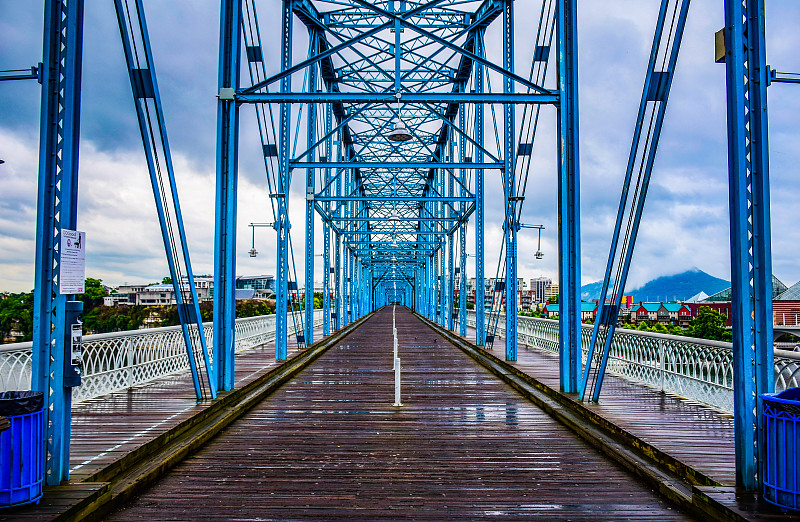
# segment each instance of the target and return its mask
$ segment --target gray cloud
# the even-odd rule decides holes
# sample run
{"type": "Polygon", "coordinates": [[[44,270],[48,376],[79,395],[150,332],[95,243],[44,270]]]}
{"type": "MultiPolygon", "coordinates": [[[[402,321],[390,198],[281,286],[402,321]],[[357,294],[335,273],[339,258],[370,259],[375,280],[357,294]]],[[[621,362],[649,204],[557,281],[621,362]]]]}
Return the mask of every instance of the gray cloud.
{"type": "MultiPolygon", "coordinates": [[[[695,265],[721,278],[729,275],[724,66],[713,63],[713,34],[723,23],[721,2],[708,0],[693,2],[634,261],[630,285],[695,265]]],[[[100,3],[87,10],[82,111],[80,226],[91,232],[90,270],[111,282],[154,280],[167,273],[112,4],[100,3]]],[[[651,40],[657,5],[633,0],[616,0],[611,7],[607,2],[584,2],[579,5],[582,244],[584,283],[599,279],[603,274],[651,40]]],[[[151,2],[146,5],[157,70],[196,274],[213,271],[213,223],[218,27],[218,6],[213,2],[193,3],[151,2]]],[[[34,82],[4,82],[0,87],[0,156],[8,161],[0,169],[0,245],[6,253],[1,258],[0,289],[27,289],[32,285],[33,233],[35,214],[39,90],[34,82]]],[[[796,171],[800,158],[796,120],[800,105],[795,86],[773,85],[770,89],[770,128],[774,262],[776,274],[790,283],[800,278],[793,247],[800,238],[792,219],[797,198],[796,171]]],[[[544,109],[521,222],[546,225],[542,238],[545,259],[533,260],[537,234],[523,229],[519,236],[520,276],[557,275],[557,258],[555,110],[544,109]]],[[[260,257],[249,259],[250,221],[271,221],[258,137],[251,107],[242,107],[238,271],[274,273],[274,231],[261,229],[255,234],[260,257]]],[[[0,68],[26,67],[39,61],[41,52],[41,6],[23,2],[0,2],[0,49],[0,68]]],[[[768,9],[770,62],[781,70],[800,71],[795,27],[800,7],[786,2],[768,9]]],[[[502,193],[498,172],[487,173],[486,274],[494,275],[501,239],[502,193]]],[[[278,64],[280,17],[274,15],[275,2],[260,3],[261,27],[269,67],[274,73],[278,64]]],[[[517,2],[517,64],[526,72],[532,38],[526,30],[538,7],[532,2],[517,2]]],[[[291,207],[296,261],[302,265],[304,204],[300,185],[305,175],[296,174],[291,207]]],[[[296,62],[306,56],[305,32],[298,24],[293,52],[296,62]]],[[[490,29],[490,52],[497,54],[498,28],[490,29]]],[[[321,248],[320,225],[316,226],[316,245],[321,248]]],[[[468,241],[474,246],[474,233],[471,228],[468,241]]],[[[488,130],[487,143],[493,143],[494,135],[488,130]]]]}

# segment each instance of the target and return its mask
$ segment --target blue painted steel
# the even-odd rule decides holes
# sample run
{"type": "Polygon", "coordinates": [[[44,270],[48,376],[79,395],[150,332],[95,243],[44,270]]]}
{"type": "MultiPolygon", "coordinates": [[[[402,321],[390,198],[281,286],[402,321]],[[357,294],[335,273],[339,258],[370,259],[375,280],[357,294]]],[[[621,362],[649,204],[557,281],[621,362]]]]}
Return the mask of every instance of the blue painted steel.
{"type": "Polygon", "coordinates": [[[800,73],[789,73],[776,71],[775,69],[769,69],[769,76],[768,80],[769,84],[774,83],[800,83],[800,73]]]}
{"type": "MultiPolygon", "coordinates": [[[[485,326],[485,309],[484,254],[484,169],[478,168],[475,172],[475,193],[476,197],[475,228],[475,261],[476,281],[475,285],[476,293],[475,299],[476,321],[476,344],[481,346],[485,344],[486,331],[485,326]]],[[[478,145],[475,151],[475,161],[482,164],[484,155],[483,149],[484,145],[484,104],[477,104],[475,110],[475,141],[478,145]]],[[[484,93],[484,70],[482,65],[475,64],[475,92],[484,93]]],[[[485,55],[484,33],[483,30],[477,32],[475,39],[476,50],[480,55],[485,55]]]]}
{"type": "MultiPolygon", "coordinates": [[[[447,242],[447,268],[445,276],[447,280],[446,301],[445,316],[444,320],[448,330],[454,331],[455,327],[455,319],[453,315],[455,310],[454,304],[455,280],[455,270],[454,247],[455,236],[453,232],[446,234],[447,242]]],[[[447,196],[453,198],[455,189],[455,171],[449,168],[446,172],[446,176],[447,196]]],[[[453,158],[455,153],[454,132],[448,127],[448,157],[453,158]]],[[[445,210],[448,217],[459,216],[456,208],[452,206],[447,206],[445,210]]],[[[462,106],[459,112],[462,112],[464,107],[462,106]]]]}
{"type": "MultiPolygon", "coordinates": [[[[331,247],[331,228],[328,221],[324,219],[323,224],[323,297],[322,301],[323,307],[323,337],[331,335],[331,255],[330,251],[331,247]]],[[[326,136],[325,145],[326,155],[329,159],[333,157],[333,137],[331,133],[332,130],[333,118],[332,106],[329,104],[325,106],[325,128],[326,136]]],[[[331,195],[331,169],[328,168],[324,170],[324,180],[325,186],[323,193],[326,197],[331,195]]],[[[325,202],[324,207],[325,215],[329,215],[331,206],[330,202],[325,202]]]]}
{"type": "MultiPolygon", "coordinates": [[[[442,203],[451,202],[474,202],[474,196],[461,196],[457,197],[453,196],[427,196],[414,197],[408,196],[315,196],[315,201],[329,202],[344,201],[385,201],[398,202],[402,201],[407,202],[438,202],[442,203]]],[[[417,220],[417,217],[405,218],[399,219],[406,219],[417,220]]]]}
{"type": "MultiPolygon", "coordinates": [[[[306,168],[306,265],[307,309],[313,301],[313,211],[319,215],[323,224],[325,280],[329,275],[328,231],[336,236],[334,323],[348,324],[376,306],[397,300],[413,306],[445,327],[455,328],[455,277],[459,278],[460,312],[459,330],[466,333],[466,227],[476,211],[476,272],[483,286],[483,177],[486,170],[503,170],[510,192],[505,200],[511,223],[515,223],[514,182],[514,103],[554,104],[558,94],[512,73],[513,19],[511,0],[474,4],[434,0],[422,3],[391,0],[377,4],[363,0],[346,0],[334,8],[311,0],[284,1],[281,71],[248,87],[236,89],[236,103],[281,104],[279,154],[282,170],[274,201],[279,205],[278,228],[281,238],[289,233],[286,194],[290,193],[291,169],[306,168]],[[502,103],[505,107],[505,159],[483,146],[485,103],[502,103]],[[505,12],[507,44],[503,67],[486,57],[483,41],[484,30],[505,12]],[[291,24],[294,16],[309,30],[312,51],[307,59],[291,63],[291,24]],[[290,151],[290,142],[298,143],[300,136],[289,136],[293,117],[300,123],[302,110],[307,119],[304,151],[290,151]],[[484,72],[497,71],[505,77],[503,93],[484,92],[484,72]],[[313,106],[322,103],[330,110],[322,137],[317,136],[313,106]],[[303,92],[292,91],[290,78],[306,73],[303,92]],[[324,187],[314,187],[315,169],[325,169],[324,187]],[[407,128],[409,140],[395,141],[397,128],[407,128]],[[280,81],[280,93],[268,93],[266,87],[280,81]],[[295,114],[287,108],[290,103],[306,104],[295,114]],[[515,94],[513,84],[523,85],[529,92],[515,94]],[[330,141],[336,136],[338,153],[332,153],[330,141]],[[474,130],[472,116],[465,112],[475,106],[474,130]],[[470,186],[473,170],[476,178],[474,191],[470,186]],[[467,156],[467,148],[474,150],[475,160],[467,156]]],[[[283,261],[287,254],[280,238],[278,242],[278,347],[283,343],[283,261]]],[[[512,230],[510,256],[516,262],[516,230],[512,230]]],[[[481,295],[479,338],[483,340],[483,300],[481,295]]],[[[514,276],[510,302],[516,303],[514,276]]],[[[509,329],[515,345],[515,325],[509,329]]]]}
{"type": "Polygon", "coordinates": [[[188,358],[197,400],[216,398],[216,383],[212,377],[213,373],[204,335],[197,335],[203,328],[182,217],[164,116],[158,86],[142,0],[136,0],[133,8],[122,0],[115,0],[115,7],[132,89],[132,93],[146,158],[160,227],[188,358]]]}
{"type": "MultiPolygon", "coordinates": [[[[313,344],[314,273],[314,261],[315,244],[314,240],[315,226],[315,217],[313,196],[315,192],[315,180],[316,172],[315,168],[307,168],[305,188],[306,198],[305,233],[305,296],[304,333],[306,346],[313,344]]],[[[307,141],[310,152],[308,158],[313,163],[316,155],[313,146],[316,141],[317,119],[317,108],[315,104],[308,104],[307,109],[307,141]]],[[[319,38],[317,30],[309,30],[309,55],[315,55],[319,50],[319,38]]],[[[308,73],[308,89],[312,92],[317,91],[317,64],[309,66],[308,73]]]]}
{"type": "MultiPolygon", "coordinates": [[[[217,142],[214,265],[213,351],[215,358],[215,371],[218,390],[230,390],[234,388],[235,356],[235,324],[236,236],[239,126],[238,121],[238,105],[232,100],[220,98],[217,103],[217,142]]],[[[223,0],[221,4],[219,73],[218,88],[238,89],[240,85],[241,15],[242,0],[223,0]]]]}
{"type": "Polygon", "coordinates": [[[772,278],[767,125],[767,97],[768,71],[765,54],[764,0],[725,0],[726,81],[728,96],[728,160],[729,172],[733,339],[734,396],[734,425],[736,456],[736,484],[748,490],[757,490],[761,481],[764,445],[763,422],[757,398],[759,394],[773,392],[772,278]]]}
{"type": "MultiPolygon", "coordinates": [[[[504,156],[505,160],[504,181],[505,211],[506,273],[505,298],[506,312],[505,316],[506,340],[505,357],[507,361],[517,361],[517,258],[516,193],[515,150],[515,113],[513,105],[504,104],[504,156]]],[[[505,0],[503,17],[504,27],[503,41],[504,45],[504,69],[513,72],[514,62],[514,33],[513,0],[505,0]]],[[[504,93],[512,93],[515,85],[511,77],[505,74],[503,85],[504,93]]]]}
{"type": "MultiPolygon", "coordinates": [[[[460,226],[459,231],[459,335],[465,338],[467,333],[466,326],[467,280],[466,238],[467,226],[460,226]]],[[[466,127],[466,109],[463,105],[459,111],[459,161],[465,162],[467,140],[465,139],[466,127]]],[[[466,195],[467,175],[466,169],[459,169],[460,193],[462,198],[466,195]]],[[[466,203],[462,202],[459,208],[459,212],[462,217],[466,214],[466,203]]]]}
{"type": "Polygon", "coordinates": [[[0,70],[0,81],[10,81],[17,80],[34,79],[40,82],[42,81],[41,72],[42,65],[41,62],[38,66],[34,66],[27,69],[0,70]]]}
{"type": "Polygon", "coordinates": [[[610,301],[594,327],[580,393],[581,401],[591,389],[592,401],[598,401],[607,364],[622,298],[629,271],[664,118],[672,79],[676,65],[689,8],[689,0],[662,0],[655,31],[634,133],[604,280],[600,302],[610,301]],[[623,222],[628,224],[624,236],[620,237],[623,222]],[[595,345],[600,341],[604,348],[598,352],[595,345]],[[612,295],[608,296],[609,284],[614,288],[612,295]],[[641,133],[644,128],[647,133],[643,142],[641,133]],[[618,257],[617,249],[620,244],[623,248],[618,257]],[[596,353],[600,358],[599,364],[595,364],[596,353]]]}
{"type": "Polygon", "coordinates": [[[559,331],[560,387],[566,393],[577,393],[581,366],[580,250],[580,211],[578,121],[578,69],[576,0],[558,0],[556,11],[558,42],[558,82],[560,97],[558,105],[559,159],[558,205],[559,221],[559,300],[560,306],[559,331]]]}
{"type": "Polygon", "coordinates": [[[46,485],[56,485],[69,478],[69,444],[71,417],[71,388],[64,388],[64,370],[66,322],[66,303],[72,296],[59,293],[60,244],[62,229],[76,229],[77,220],[78,161],[82,42],[83,38],[83,0],[46,0],[44,8],[44,27],[39,165],[37,207],[32,366],[31,389],[45,393],[45,417],[46,485]]]}
{"type": "Polygon", "coordinates": [[[355,168],[388,169],[400,168],[417,169],[462,168],[475,169],[473,168],[494,169],[501,169],[505,168],[505,164],[501,162],[473,163],[463,163],[440,161],[378,161],[338,162],[317,162],[291,161],[289,165],[293,168],[355,168]]]}
{"type": "MultiPolygon", "coordinates": [[[[537,104],[556,104],[558,100],[557,92],[539,93],[513,93],[509,94],[497,93],[455,93],[436,94],[424,93],[403,93],[403,100],[407,103],[450,103],[467,104],[488,103],[537,104]]],[[[267,93],[249,94],[237,93],[236,98],[237,103],[327,103],[339,101],[350,103],[391,103],[395,101],[394,93],[312,93],[267,93]]]]}
{"type": "MultiPolygon", "coordinates": [[[[275,359],[281,361],[287,359],[287,310],[289,269],[288,264],[288,236],[290,228],[288,212],[288,196],[291,178],[289,169],[290,151],[290,105],[282,102],[280,110],[279,149],[280,166],[277,193],[283,195],[277,197],[278,217],[276,224],[277,237],[276,262],[277,269],[276,284],[276,326],[275,359]]],[[[292,37],[292,0],[283,0],[281,41],[281,71],[287,70],[291,65],[292,37]]],[[[287,75],[281,79],[281,92],[291,92],[291,77],[287,75]]]]}

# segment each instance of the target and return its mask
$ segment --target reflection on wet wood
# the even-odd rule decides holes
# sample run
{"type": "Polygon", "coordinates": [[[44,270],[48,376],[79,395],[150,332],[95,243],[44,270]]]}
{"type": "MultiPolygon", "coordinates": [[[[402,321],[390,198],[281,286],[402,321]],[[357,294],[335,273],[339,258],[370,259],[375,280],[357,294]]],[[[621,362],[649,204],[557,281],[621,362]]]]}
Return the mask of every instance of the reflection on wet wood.
{"type": "Polygon", "coordinates": [[[669,520],[686,519],[658,497],[461,353],[407,312],[398,309],[397,317],[403,378],[402,408],[393,407],[391,307],[382,311],[219,436],[206,447],[173,470],[153,488],[110,518],[114,520],[253,519],[341,518],[374,519],[470,519],[488,517],[558,519],[669,520]]]}

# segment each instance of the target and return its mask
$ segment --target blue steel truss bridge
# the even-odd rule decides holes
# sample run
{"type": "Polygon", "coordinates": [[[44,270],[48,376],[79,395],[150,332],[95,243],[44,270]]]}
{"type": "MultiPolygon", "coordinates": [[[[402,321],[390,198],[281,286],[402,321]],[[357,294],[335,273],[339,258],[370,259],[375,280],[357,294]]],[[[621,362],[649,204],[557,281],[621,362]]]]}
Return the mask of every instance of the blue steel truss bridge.
{"type": "MultiPolygon", "coordinates": [[[[451,342],[567,425],[580,416],[597,424],[591,412],[609,372],[613,390],[630,362],[619,363],[621,347],[635,345],[629,332],[615,333],[687,19],[690,0],[660,0],[596,321],[590,328],[581,324],[580,183],[577,0],[536,1],[537,18],[519,23],[514,0],[221,0],[217,105],[213,323],[202,323],[143,0],[113,0],[164,247],[182,326],[171,335],[200,415],[186,425],[210,421],[218,410],[264,380],[286,381],[328,348],[353,349],[353,358],[375,331],[376,350],[392,346],[400,408],[398,348],[403,342],[420,365],[436,363],[412,350],[451,342]],[[275,317],[245,326],[236,320],[236,255],[247,242],[236,237],[240,133],[258,133],[270,207],[264,210],[270,222],[250,224],[273,229],[276,264],[275,317]],[[553,323],[518,322],[518,232],[544,227],[520,222],[533,166],[547,147],[537,146],[537,135],[555,136],[555,157],[549,159],[557,186],[559,320],[553,323]],[[239,351],[269,344],[274,361],[243,378],[239,351]],[[486,207],[502,209],[501,252],[486,252],[486,207]],[[467,312],[467,279],[472,276],[477,290],[475,312],[467,312]],[[280,34],[262,34],[259,20],[280,19],[280,34]],[[527,366],[532,359],[553,366],[535,379],[527,366]],[[502,193],[490,199],[486,176],[501,179],[502,193]],[[519,347],[537,346],[556,356],[539,360],[519,347]],[[522,32],[533,42],[523,57],[515,40],[522,32]],[[321,281],[322,306],[315,314],[315,281],[321,281]],[[246,127],[240,114],[254,110],[256,125],[246,127]],[[302,207],[305,220],[292,222],[290,208],[302,207]]],[[[676,487],[719,486],[727,480],[744,491],[757,491],[765,485],[765,428],[758,396],[796,381],[791,359],[773,352],[767,94],[769,83],[797,83],[797,74],[777,73],[766,64],[764,0],[725,0],[725,27],[717,34],[717,62],[724,63],[727,75],[729,192],[730,193],[733,343],[706,347],[714,366],[693,376],[730,406],[727,479],[690,479],[676,487]]],[[[45,0],[43,62],[29,70],[0,72],[0,80],[36,79],[42,85],[34,337],[26,355],[13,355],[21,367],[28,364],[32,389],[45,393],[46,484],[56,487],[84,465],[70,461],[73,389],[81,385],[81,375],[118,374],[111,360],[122,360],[122,351],[91,368],[80,357],[79,303],[66,275],[62,238],[76,229],[84,0],[45,0]]],[[[641,377],[660,368],[661,387],[682,370],[664,359],[664,342],[694,353],[688,341],[658,340],[657,348],[636,360],[641,377]]],[[[146,352],[126,347],[128,387],[133,390],[138,359],[146,352]]],[[[85,484],[112,482],[108,469],[83,476],[85,484]]],[[[674,456],[663,455],[671,471],[694,477],[674,456]]],[[[516,406],[506,411],[507,426],[515,422],[516,406]]],[[[483,406],[475,406],[475,419],[484,420],[483,406]]],[[[102,498],[105,486],[96,486],[92,498],[102,498]]]]}

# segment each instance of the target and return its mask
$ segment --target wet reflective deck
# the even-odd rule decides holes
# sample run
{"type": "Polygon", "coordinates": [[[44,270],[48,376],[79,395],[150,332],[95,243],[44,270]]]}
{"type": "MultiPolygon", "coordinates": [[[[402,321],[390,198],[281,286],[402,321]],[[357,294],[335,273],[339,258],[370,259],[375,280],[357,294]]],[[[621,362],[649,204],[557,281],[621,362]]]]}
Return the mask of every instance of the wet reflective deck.
{"type": "MultiPolygon", "coordinates": [[[[690,400],[680,398],[643,385],[636,384],[612,375],[606,375],[599,404],[585,403],[588,408],[614,425],[627,431],[717,482],[730,485],[735,485],[735,462],[734,423],[732,415],[723,413],[690,400]]],[[[559,390],[558,356],[524,347],[518,347],[518,360],[514,366],[554,389],[559,390]]]]}
{"type": "MultiPolygon", "coordinates": [[[[129,389],[87,400],[75,405],[72,412],[72,432],[70,462],[70,481],[75,482],[83,480],[184,421],[206,408],[209,403],[198,403],[195,396],[190,373],[182,373],[158,379],[129,389]]],[[[279,365],[274,358],[274,341],[237,354],[235,372],[236,388],[240,388],[279,365]]],[[[289,358],[296,352],[296,346],[289,342],[289,358]]],[[[315,338],[319,339],[322,333],[315,330],[315,338]]]]}
{"type": "Polygon", "coordinates": [[[406,311],[396,309],[403,374],[403,407],[393,407],[392,336],[392,310],[386,307],[208,444],[110,519],[115,520],[279,519],[318,518],[464,520],[485,517],[514,518],[526,517],[553,520],[683,520],[687,517],[679,512],[493,376],[406,311]]]}

